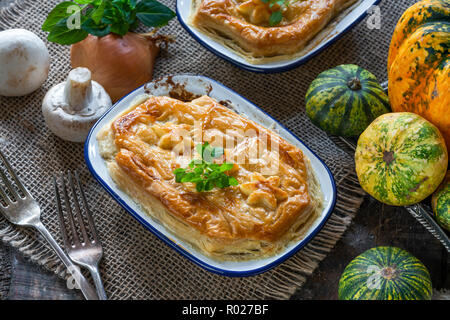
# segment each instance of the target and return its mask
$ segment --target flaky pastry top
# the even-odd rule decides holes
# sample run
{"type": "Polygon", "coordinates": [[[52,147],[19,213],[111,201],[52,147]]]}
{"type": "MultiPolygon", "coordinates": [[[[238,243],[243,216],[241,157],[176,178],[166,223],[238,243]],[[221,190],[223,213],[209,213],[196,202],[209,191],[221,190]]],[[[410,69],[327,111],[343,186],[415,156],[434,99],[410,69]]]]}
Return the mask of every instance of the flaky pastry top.
{"type": "Polygon", "coordinates": [[[308,193],[307,176],[304,156],[301,150],[287,142],[275,133],[241,116],[207,96],[203,96],[190,102],[184,102],[168,97],[151,96],[144,102],[117,118],[112,124],[116,149],[115,161],[128,175],[152,196],[157,198],[171,214],[206,236],[221,239],[254,239],[272,242],[279,240],[302,214],[311,201],[308,193]],[[195,152],[196,139],[200,137],[203,142],[207,141],[213,146],[218,145],[224,147],[224,155],[214,161],[221,162],[225,161],[234,163],[233,169],[226,173],[238,179],[239,185],[221,189],[216,188],[207,192],[197,192],[193,183],[176,183],[173,172],[176,168],[186,167],[195,152]],[[255,147],[262,148],[256,159],[251,157],[255,147]],[[268,166],[275,164],[277,169],[269,174],[265,171],[268,166]],[[248,135],[241,132],[253,132],[248,135]]]}

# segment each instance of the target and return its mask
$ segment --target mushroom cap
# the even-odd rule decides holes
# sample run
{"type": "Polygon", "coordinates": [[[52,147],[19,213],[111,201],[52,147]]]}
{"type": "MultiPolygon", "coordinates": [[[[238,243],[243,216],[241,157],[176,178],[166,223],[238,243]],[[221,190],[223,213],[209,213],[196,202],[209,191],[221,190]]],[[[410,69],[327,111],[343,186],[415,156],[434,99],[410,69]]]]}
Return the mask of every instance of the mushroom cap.
{"type": "Polygon", "coordinates": [[[53,133],[62,139],[73,142],[84,142],[91,128],[95,123],[112,104],[109,96],[101,85],[95,81],[91,81],[92,87],[92,95],[86,102],[85,108],[79,111],[73,110],[66,99],[65,92],[66,81],[52,87],[45,96],[42,105],[42,110],[46,124],[53,133]]]}
{"type": "Polygon", "coordinates": [[[36,34],[24,29],[12,29],[0,32],[0,95],[7,96],[21,96],[29,94],[39,88],[45,81],[48,75],[50,64],[50,58],[49,53],[44,43],[36,34]]]}

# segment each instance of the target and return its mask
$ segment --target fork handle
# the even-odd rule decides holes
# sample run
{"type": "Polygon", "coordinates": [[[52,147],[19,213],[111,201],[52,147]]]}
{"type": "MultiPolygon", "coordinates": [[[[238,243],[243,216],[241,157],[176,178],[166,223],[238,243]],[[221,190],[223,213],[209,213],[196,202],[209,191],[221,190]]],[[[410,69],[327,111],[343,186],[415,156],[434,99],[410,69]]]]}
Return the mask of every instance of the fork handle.
{"type": "Polygon", "coordinates": [[[99,298],[99,300],[107,300],[106,292],[105,292],[101,278],[98,268],[97,264],[96,266],[89,266],[88,269],[89,270],[94,281],[95,286],[97,291],[97,294],[99,298]]]}
{"type": "Polygon", "coordinates": [[[58,256],[62,261],[72,276],[73,276],[84,296],[88,300],[98,300],[98,297],[91,285],[83,275],[80,271],[79,267],[75,266],[72,262],[60,247],[55,240],[46,227],[43,225],[41,221],[39,221],[33,225],[41,234],[47,241],[51,246],[58,256]]]}

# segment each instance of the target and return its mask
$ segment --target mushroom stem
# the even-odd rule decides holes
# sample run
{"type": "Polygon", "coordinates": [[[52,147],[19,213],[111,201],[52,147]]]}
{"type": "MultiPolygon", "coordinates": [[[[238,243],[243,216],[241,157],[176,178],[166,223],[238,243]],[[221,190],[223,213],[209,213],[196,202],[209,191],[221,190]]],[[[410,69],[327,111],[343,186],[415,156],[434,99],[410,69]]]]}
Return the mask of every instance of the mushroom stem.
{"type": "Polygon", "coordinates": [[[80,67],[70,71],[65,85],[64,92],[65,98],[71,110],[78,112],[82,110],[90,104],[88,103],[92,98],[92,92],[91,73],[89,69],[80,67]]]}

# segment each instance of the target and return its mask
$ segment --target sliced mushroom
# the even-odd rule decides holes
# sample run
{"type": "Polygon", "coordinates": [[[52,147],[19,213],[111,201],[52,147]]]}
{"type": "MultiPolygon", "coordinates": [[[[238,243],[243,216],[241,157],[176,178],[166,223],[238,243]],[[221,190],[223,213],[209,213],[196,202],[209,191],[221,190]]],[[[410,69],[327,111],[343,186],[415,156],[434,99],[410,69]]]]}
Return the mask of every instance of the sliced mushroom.
{"type": "Polygon", "coordinates": [[[48,128],[56,135],[62,139],[74,142],[84,142],[92,126],[100,117],[112,104],[109,96],[101,85],[95,81],[91,80],[91,73],[89,69],[80,67],[70,71],[66,81],[54,86],[49,90],[44,98],[42,106],[42,111],[48,128]]]}

